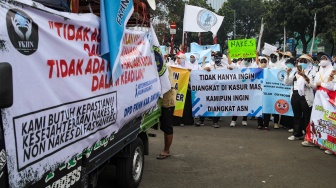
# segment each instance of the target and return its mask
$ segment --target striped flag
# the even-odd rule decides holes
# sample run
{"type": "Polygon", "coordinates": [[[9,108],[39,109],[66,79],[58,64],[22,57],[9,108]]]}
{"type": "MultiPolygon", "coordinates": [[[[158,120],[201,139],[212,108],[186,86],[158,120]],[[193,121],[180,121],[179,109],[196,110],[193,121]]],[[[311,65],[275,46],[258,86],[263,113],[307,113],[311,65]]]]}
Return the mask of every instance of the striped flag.
{"type": "Polygon", "coordinates": [[[100,3],[101,30],[101,56],[105,59],[110,62],[110,67],[112,74],[112,78],[114,82],[122,75],[122,69],[120,61],[121,50],[122,46],[122,41],[126,25],[134,10],[133,4],[133,0],[112,0],[114,1],[108,0],[101,0],[100,3]]]}

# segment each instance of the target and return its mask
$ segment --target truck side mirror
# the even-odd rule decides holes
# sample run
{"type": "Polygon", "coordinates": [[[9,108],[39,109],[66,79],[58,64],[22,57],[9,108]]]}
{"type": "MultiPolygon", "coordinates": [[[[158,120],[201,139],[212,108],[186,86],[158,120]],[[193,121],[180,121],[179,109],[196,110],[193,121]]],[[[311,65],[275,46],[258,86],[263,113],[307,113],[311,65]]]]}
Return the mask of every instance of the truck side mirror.
{"type": "Polygon", "coordinates": [[[12,72],[12,68],[10,64],[8,63],[0,63],[0,109],[3,108],[7,108],[13,105],[13,85],[12,72]]]}

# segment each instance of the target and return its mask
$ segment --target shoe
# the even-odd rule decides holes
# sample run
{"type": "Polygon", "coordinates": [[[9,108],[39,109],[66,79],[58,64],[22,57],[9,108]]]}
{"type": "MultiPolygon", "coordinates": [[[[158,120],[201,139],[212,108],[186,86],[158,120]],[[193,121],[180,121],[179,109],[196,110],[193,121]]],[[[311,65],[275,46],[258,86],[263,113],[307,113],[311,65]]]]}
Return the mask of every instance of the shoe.
{"type": "Polygon", "coordinates": [[[195,123],[195,126],[204,126],[204,122],[199,121],[195,123]]]}
{"type": "Polygon", "coordinates": [[[257,129],[257,130],[261,130],[262,128],[262,126],[258,126],[257,129]]]}
{"type": "Polygon", "coordinates": [[[289,137],[288,136],[288,140],[292,141],[301,139],[303,137],[296,137],[293,135],[289,137]]]}
{"type": "Polygon", "coordinates": [[[231,121],[230,126],[231,127],[235,127],[236,125],[236,121],[231,121]]]}
{"type": "Polygon", "coordinates": [[[301,142],[302,145],[308,147],[312,147],[316,145],[307,141],[303,141],[305,142],[301,142]]]}
{"type": "Polygon", "coordinates": [[[288,132],[293,133],[294,129],[289,129],[288,132]]]}
{"type": "Polygon", "coordinates": [[[265,130],[269,131],[269,127],[267,126],[263,128],[265,129],[263,130],[265,130]]]}
{"type": "MultiPolygon", "coordinates": [[[[242,125],[245,126],[247,126],[247,121],[242,121],[242,125]]],[[[231,123],[232,123],[232,122],[231,121],[231,123]]]]}
{"type": "Polygon", "coordinates": [[[215,128],[219,128],[219,124],[217,123],[213,123],[213,127],[215,128]]]}
{"type": "Polygon", "coordinates": [[[181,127],[184,127],[184,124],[180,124],[181,127]]]}
{"type": "Polygon", "coordinates": [[[276,122],[274,125],[274,129],[279,129],[279,126],[276,122]]]}
{"type": "Polygon", "coordinates": [[[325,153],[329,155],[334,154],[334,152],[330,150],[325,150],[325,153]]]}

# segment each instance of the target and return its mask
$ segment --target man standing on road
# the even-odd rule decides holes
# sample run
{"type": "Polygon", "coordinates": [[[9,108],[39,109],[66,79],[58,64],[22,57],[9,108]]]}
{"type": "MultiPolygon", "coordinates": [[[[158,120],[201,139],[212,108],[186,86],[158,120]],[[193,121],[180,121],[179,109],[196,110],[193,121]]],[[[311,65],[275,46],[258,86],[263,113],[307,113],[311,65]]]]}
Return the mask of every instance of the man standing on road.
{"type": "MultiPolygon", "coordinates": [[[[163,95],[160,122],[160,128],[164,133],[164,148],[162,152],[158,155],[157,159],[165,159],[170,156],[170,152],[169,150],[172,143],[173,137],[173,115],[175,107],[176,99],[176,92],[174,88],[175,87],[170,87],[172,88],[171,89],[163,95]]],[[[174,85],[173,72],[170,66],[167,66],[167,70],[169,71],[169,78],[171,85],[172,86],[173,86],[174,85]]]]}

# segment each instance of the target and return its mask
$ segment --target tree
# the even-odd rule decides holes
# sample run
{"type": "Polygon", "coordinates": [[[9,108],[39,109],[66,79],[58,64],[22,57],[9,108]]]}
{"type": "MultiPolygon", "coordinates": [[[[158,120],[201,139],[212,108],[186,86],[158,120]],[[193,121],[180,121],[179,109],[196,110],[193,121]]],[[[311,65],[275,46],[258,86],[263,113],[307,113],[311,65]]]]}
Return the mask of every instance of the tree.
{"type": "MultiPolygon", "coordinates": [[[[158,19],[162,21],[162,22],[166,22],[166,29],[165,27],[166,32],[162,32],[163,35],[169,36],[168,39],[170,39],[169,28],[169,26],[171,22],[175,22],[177,26],[177,29],[174,42],[176,48],[180,46],[182,42],[183,30],[183,22],[184,14],[185,2],[180,0],[157,0],[157,9],[151,13],[152,18],[158,19]]],[[[202,7],[211,11],[215,11],[207,4],[206,0],[190,0],[189,3],[191,5],[202,7]]],[[[189,43],[192,42],[197,42],[198,38],[197,33],[188,33],[188,39],[189,43]]],[[[209,33],[206,33],[202,35],[202,39],[204,43],[208,43],[210,41],[210,37],[209,33]]],[[[160,37],[160,34],[158,37],[162,38],[162,35],[160,37]]],[[[160,29],[163,30],[165,29],[160,29]]]]}
{"type": "Polygon", "coordinates": [[[259,33],[261,20],[262,16],[266,11],[262,0],[229,0],[224,3],[220,10],[219,8],[218,14],[225,16],[224,22],[219,32],[220,34],[220,41],[222,41],[223,45],[226,45],[226,41],[229,39],[233,39],[234,21],[234,17],[235,15],[236,27],[236,39],[253,38],[257,38],[259,33]]]}
{"type": "Polygon", "coordinates": [[[277,28],[282,31],[285,26],[289,37],[294,37],[302,42],[303,48],[303,53],[307,53],[307,45],[311,40],[313,36],[314,24],[314,14],[317,13],[317,19],[316,36],[324,31],[325,27],[327,24],[325,19],[326,15],[324,11],[328,4],[332,3],[332,0],[287,0],[279,1],[275,0],[270,2],[269,11],[266,17],[267,29],[271,26],[277,28]],[[297,35],[293,34],[297,32],[297,35]]]}

